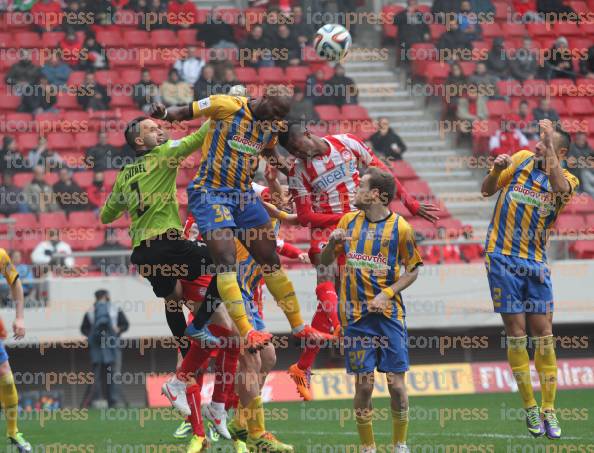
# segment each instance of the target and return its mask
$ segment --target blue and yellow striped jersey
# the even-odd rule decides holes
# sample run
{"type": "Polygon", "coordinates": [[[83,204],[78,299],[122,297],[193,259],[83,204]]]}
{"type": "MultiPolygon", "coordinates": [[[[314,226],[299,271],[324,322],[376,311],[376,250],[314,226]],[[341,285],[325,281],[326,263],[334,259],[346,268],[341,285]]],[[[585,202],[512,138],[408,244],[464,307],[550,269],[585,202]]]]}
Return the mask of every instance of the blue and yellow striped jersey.
{"type": "MultiPolygon", "coordinates": [[[[563,207],[569,200],[570,196],[557,196],[552,192],[548,176],[536,163],[533,153],[527,150],[522,150],[512,155],[512,164],[500,173],[496,188],[501,189],[487,233],[485,249],[487,253],[495,253],[543,262],[546,262],[546,245],[550,230],[563,207]]],[[[578,179],[566,170],[562,170],[570,185],[573,194],[579,183],[578,179]]]]}
{"type": "MultiPolygon", "coordinates": [[[[385,288],[394,284],[399,279],[401,262],[407,271],[411,271],[423,262],[415,243],[413,229],[407,221],[395,213],[391,213],[385,220],[378,222],[368,222],[363,211],[353,211],[344,215],[336,226],[345,230],[351,239],[346,241],[343,252],[346,263],[341,267],[340,282],[340,316],[343,326],[356,322],[368,313],[366,304],[385,288]]],[[[392,304],[383,312],[386,317],[403,320],[404,316],[404,307],[401,295],[397,293],[392,304]]]]}
{"type": "Polygon", "coordinates": [[[264,148],[273,148],[277,141],[277,136],[271,130],[266,122],[261,122],[256,120],[249,106],[247,98],[224,95],[214,95],[192,103],[193,117],[209,116],[213,121],[202,147],[202,156],[200,166],[193,182],[194,187],[201,187],[217,189],[238,189],[244,191],[248,191],[258,164],[259,154],[264,148]]]}

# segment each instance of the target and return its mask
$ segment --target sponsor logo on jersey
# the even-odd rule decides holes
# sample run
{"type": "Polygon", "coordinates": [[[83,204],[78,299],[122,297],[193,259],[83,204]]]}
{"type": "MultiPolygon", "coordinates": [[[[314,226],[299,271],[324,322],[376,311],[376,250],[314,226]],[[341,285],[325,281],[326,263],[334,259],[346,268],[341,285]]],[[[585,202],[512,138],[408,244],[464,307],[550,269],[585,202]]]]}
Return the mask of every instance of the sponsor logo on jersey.
{"type": "Polygon", "coordinates": [[[198,106],[200,110],[203,110],[211,106],[211,102],[210,98],[204,98],[198,101],[198,106]]]}
{"type": "Polygon", "coordinates": [[[247,154],[254,155],[259,154],[263,148],[263,144],[259,142],[255,142],[243,137],[238,135],[234,135],[228,142],[230,148],[236,151],[247,154]]]}
{"type": "Polygon", "coordinates": [[[336,167],[322,174],[312,182],[312,186],[319,191],[324,191],[331,187],[332,187],[339,183],[344,181],[347,177],[353,174],[357,171],[356,165],[354,161],[352,161],[343,163],[336,167]]]}
{"type": "Polygon", "coordinates": [[[387,258],[381,253],[379,253],[376,255],[367,255],[367,254],[350,251],[346,255],[346,262],[347,266],[352,268],[359,269],[368,269],[374,271],[387,271],[389,267],[387,258]]]}
{"type": "Polygon", "coordinates": [[[509,197],[514,201],[521,204],[525,204],[536,208],[540,214],[547,215],[555,210],[555,205],[553,201],[553,194],[546,192],[537,192],[520,185],[515,185],[509,193],[509,197]]]}

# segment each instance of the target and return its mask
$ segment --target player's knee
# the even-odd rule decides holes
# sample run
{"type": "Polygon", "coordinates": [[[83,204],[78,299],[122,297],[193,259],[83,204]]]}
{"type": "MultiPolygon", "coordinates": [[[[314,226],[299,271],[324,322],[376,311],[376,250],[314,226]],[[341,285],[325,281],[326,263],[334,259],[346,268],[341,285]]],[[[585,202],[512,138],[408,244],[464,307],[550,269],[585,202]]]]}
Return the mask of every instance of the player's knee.
{"type": "Polygon", "coordinates": [[[269,345],[271,347],[266,347],[261,353],[261,371],[266,373],[270,371],[274,368],[277,359],[275,351],[273,346],[269,345]]]}
{"type": "Polygon", "coordinates": [[[373,392],[374,382],[365,375],[358,375],[357,378],[355,388],[355,392],[358,399],[370,400],[373,392]]]}

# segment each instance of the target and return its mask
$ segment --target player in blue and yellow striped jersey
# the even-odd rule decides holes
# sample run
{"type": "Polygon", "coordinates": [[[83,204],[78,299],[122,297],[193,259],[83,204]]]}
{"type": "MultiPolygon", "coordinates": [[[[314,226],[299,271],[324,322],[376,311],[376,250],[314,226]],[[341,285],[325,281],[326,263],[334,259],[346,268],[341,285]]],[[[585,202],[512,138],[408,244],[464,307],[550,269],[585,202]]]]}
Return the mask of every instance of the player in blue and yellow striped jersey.
{"type": "Polygon", "coordinates": [[[300,308],[293,285],[280,265],[280,260],[276,251],[276,243],[269,216],[261,201],[250,186],[261,155],[275,146],[277,137],[274,124],[288,114],[290,107],[290,98],[279,91],[256,98],[237,96],[215,95],[193,102],[187,106],[166,108],[158,104],[153,106],[152,116],[170,121],[184,120],[200,117],[210,117],[212,126],[202,146],[202,158],[197,175],[188,188],[188,204],[217,267],[217,285],[221,298],[240,333],[254,349],[261,347],[272,338],[269,333],[256,331],[251,324],[243,306],[241,292],[237,282],[235,235],[239,236],[249,252],[263,269],[263,278],[269,290],[289,320],[293,334],[299,338],[326,339],[331,337],[304,324],[300,308]]]}
{"type": "Polygon", "coordinates": [[[483,181],[482,192],[485,197],[499,192],[486,240],[486,265],[489,284],[495,311],[501,314],[507,337],[507,356],[522,398],[529,432],[536,437],[546,434],[548,438],[557,439],[562,435],[554,410],[557,370],[554,339],[552,329],[553,295],[545,248],[550,230],[563,207],[570,199],[579,183],[576,177],[560,166],[570,146],[570,136],[558,126],[554,127],[551,121],[544,120],[540,122],[540,141],[536,144],[535,152],[520,150],[512,156],[500,155],[495,159],[493,168],[483,181]],[[535,344],[535,366],[538,372],[542,389],[542,402],[540,413],[534,396],[530,379],[529,358],[527,347],[527,328],[532,333],[535,344]]]}
{"type": "Polygon", "coordinates": [[[416,280],[422,260],[415,243],[412,228],[405,219],[393,212],[388,207],[394,196],[395,186],[393,175],[381,169],[370,168],[362,178],[355,196],[355,205],[359,210],[345,214],[339,222],[321,256],[321,265],[330,266],[338,256],[345,262],[340,268],[339,313],[344,330],[344,346],[347,371],[356,375],[354,404],[356,420],[362,446],[362,452],[375,452],[376,448],[372,426],[372,396],[375,369],[386,374],[390,392],[393,424],[392,451],[399,453],[407,452],[406,439],[408,424],[408,400],[405,384],[405,373],[409,367],[405,310],[401,293],[416,280]],[[401,264],[406,271],[400,276],[401,264]]]}

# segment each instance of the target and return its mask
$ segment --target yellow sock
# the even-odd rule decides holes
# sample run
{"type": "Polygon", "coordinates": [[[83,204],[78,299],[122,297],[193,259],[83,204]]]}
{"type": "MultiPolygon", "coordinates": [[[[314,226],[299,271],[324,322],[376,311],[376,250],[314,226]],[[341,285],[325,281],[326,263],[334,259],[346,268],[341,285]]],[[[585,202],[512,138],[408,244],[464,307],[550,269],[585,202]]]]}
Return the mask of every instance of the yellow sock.
{"type": "Polygon", "coordinates": [[[408,414],[408,410],[403,411],[399,411],[392,409],[392,424],[393,430],[392,437],[392,441],[394,445],[406,443],[409,419],[408,414]]]}
{"type": "Polygon", "coordinates": [[[557,382],[557,363],[556,358],[554,337],[552,335],[548,336],[534,338],[535,342],[535,351],[534,356],[535,366],[538,372],[541,386],[542,399],[541,410],[554,410],[554,406],[556,394],[557,382]]]}
{"type": "Polygon", "coordinates": [[[534,397],[533,390],[530,378],[529,362],[530,363],[528,352],[526,348],[527,344],[527,336],[521,337],[507,337],[508,342],[507,347],[507,357],[515,379],[517,383],[519,392],[523,401],[524,408],[529,408],[537,405],[534,397]]]}
{"type": "Polygon", "coordinates": [[[237,272],[226,272],[217,274],[217,288],[220,296],[230,316],[239,330],[241,336],[245,336],[253,327],[249,321],[246,313],[242,295],[237,280],[237,272]]]}
{"type": "Polygon", "coordinates": [[[12,373],[10,373],[0,377],[0,398],[7,422],[7,436],[14,436],[18,431],[17,425],[18,413],[18,394],[14,383],[14,379],[12,373]]]}
{"type": "Polygon", "coordinates": [[[246,420],[248,432],[248,436],[254,439],[259,438],[265,431],[265,422],[264,415],[263,404],[261,396],[258,396],[252,399],[246,408],[246,420]]]}
{"type": "Polygon", "coordinates": [[[280,269],[272,273],[266,274],[263,277],[267,287],[279,306],[283,311],[293,329],[303,325],[304,323],[300,310],[300,306],[295,293],[294,287],[284,270],[280,269]]]}
{"type": "Polygon", "coordinates": [[[235,410],[234,417],[234,421],[237,426],[242,428],[246,428],[246,409],[242,406],[241,402],[238,402],[238,406],[235,410]]]}
{"type": "Polygon", "coordinates": [[[356,416],[356,420],[357,428],[362,446],[367,447],[375,447],[375,443],[372,422],[373,414],[373,410],[368,410],[370,411],[366,411],[365,415],[360,415],[356,416]]]}

